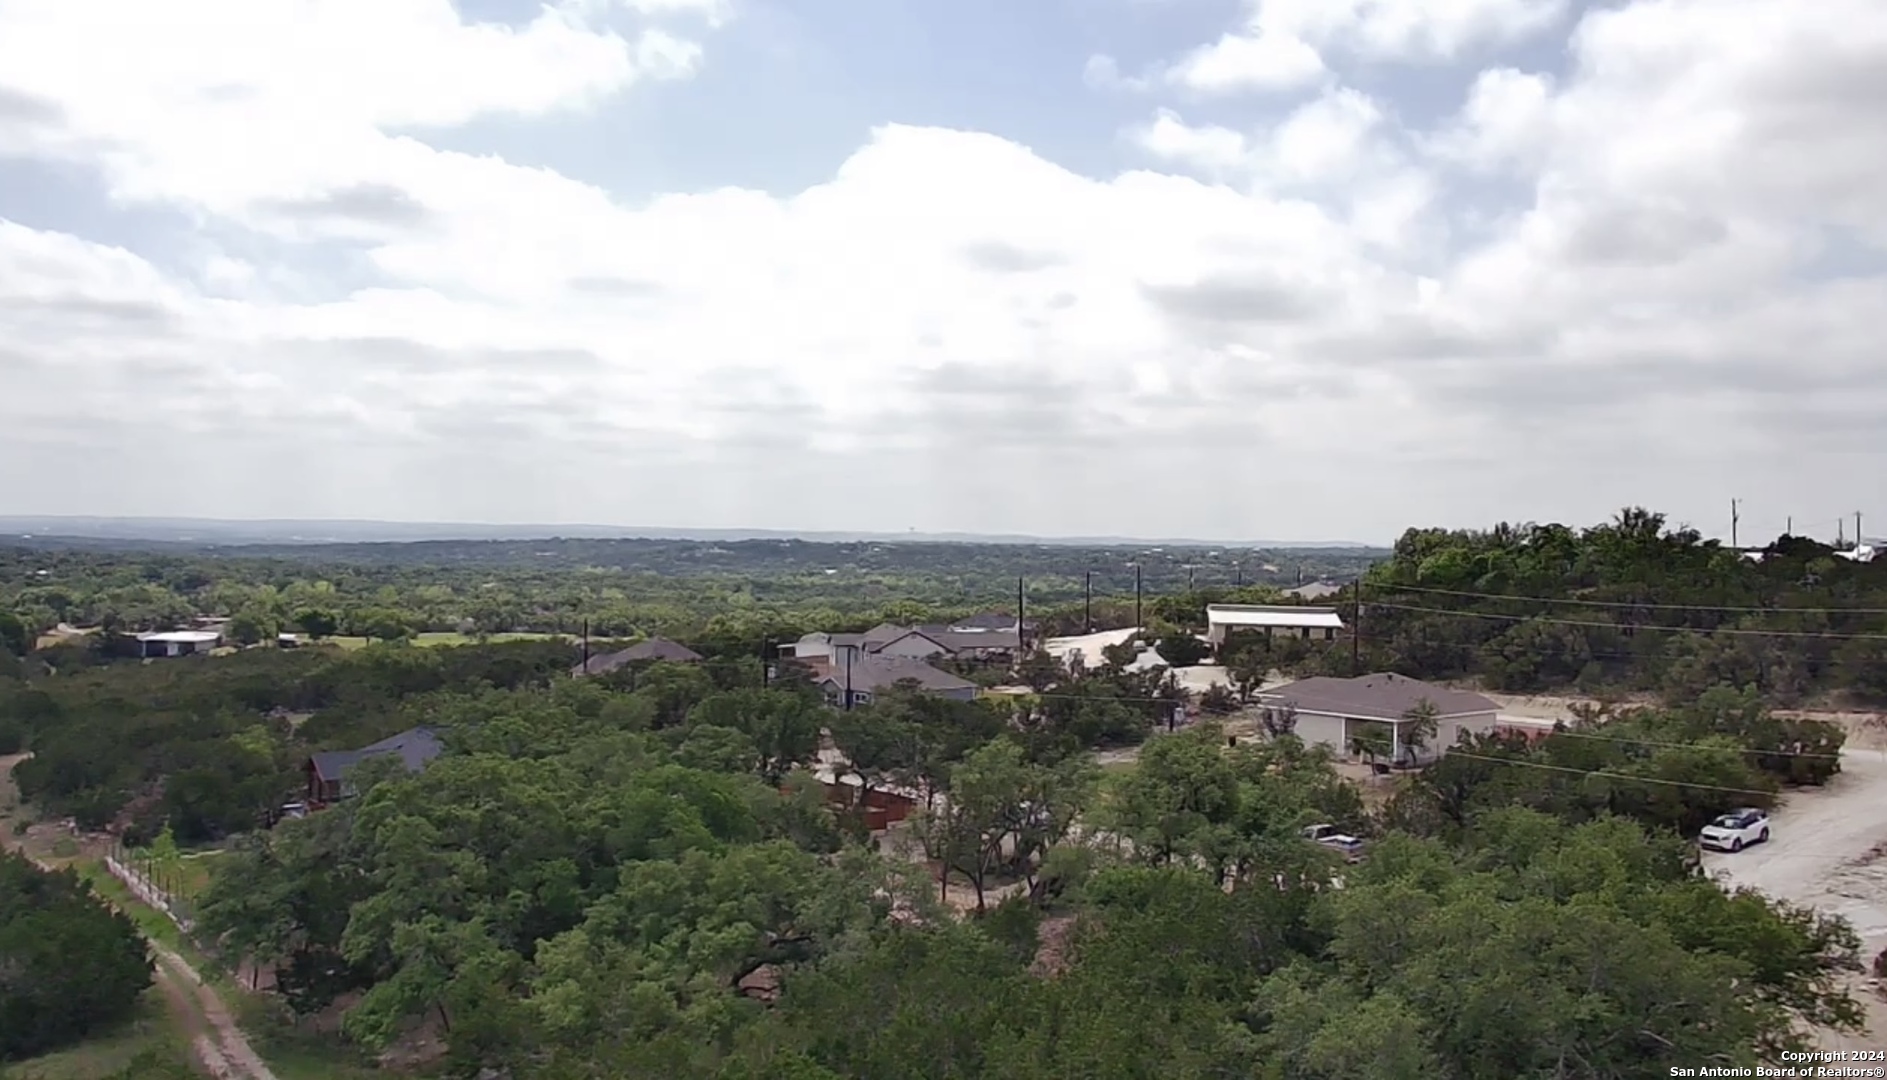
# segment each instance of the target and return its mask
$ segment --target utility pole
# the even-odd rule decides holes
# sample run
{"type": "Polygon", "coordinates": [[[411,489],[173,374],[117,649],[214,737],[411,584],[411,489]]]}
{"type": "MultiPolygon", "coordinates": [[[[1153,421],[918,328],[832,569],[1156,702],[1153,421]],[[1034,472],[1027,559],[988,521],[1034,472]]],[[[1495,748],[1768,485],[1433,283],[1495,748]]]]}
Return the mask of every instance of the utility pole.
{"type": "Polygon", "coordinates": [[[769,688],[772,668],[773,646],[770,638],[764,638],[761,647],[762,675],[763,689],[769,688]]]}
{"type": "Polygon", "coordinates": [[[1861,547],[1864,543],[1862,531],[1862,515],[1860,511],[1855,512],[1856,527],[1855,540],[1857,548],[1861,547]]]}
{"type": "Polygon", "coordinates": [[[1232,564],[1235,575],[1235,587],[1242,588],[1243,584],[1242,571],[1242,564],[1235,560],[1232,564]]]}
{"type": "Polygon", "coordinates": [[[588,662],[590,658],[590,644],[589,621],[586,617],[582,623],[582,665],[580,669],[584,674],[588,674],[588,662]]]}
{"type": "Polygon", "coordinates": [[[1092,614],[1093,586],[1094,571],[1090,569],[1085,572],[1085,604],[1084,608],[1086,633],[1091,635],[1094,631],[1094,626],[1092,614]]]}
{"type": "Polygon", "coordinates": [[[1135,629],[1139,630],[1142,626],[1142,569],[1140,563],[1136,562],[1133,564],[1134,572],[1134,589],[1135,629]]]}
{"type": "Polygon", "coordinates": [[[1363,586],[1361,578],[1354,583],[1352,619],[1351,676],[1360,676],[1360,645],[1362,629],[1361,616],[1361,597],[1363,586]]]}
{"type": "Polygon", "coordinates": [[[845,652],[845,680],[843,710],[848,712],[852,710],[853,704],[852,675],[852,660],[855,649],[848,647],[845,652]]]}
{"type": "Polygon", "coordinates": [[[1738,528],[1740,520],[1739,511],[1740,500],[1733,497],[1730,501],[1731,511],[1731,538],[1733,550],[1738,548],[1738,528]]]}
{"type": "Polygon", "coordinates": [[[1785,518],[1785,535],[1793,537],[1792,515],[1785,518]]]}
{"type": "Polygon", "coordinates": [[[1019,651],[1026,651],[1026,643],[1023,639],[1024,635],[1025,603],[1025,586],[1023,576],[1018,576],[1016,600],[1017,600],[1017,621],[1016,625],[1019,647],[1019,651]]]}

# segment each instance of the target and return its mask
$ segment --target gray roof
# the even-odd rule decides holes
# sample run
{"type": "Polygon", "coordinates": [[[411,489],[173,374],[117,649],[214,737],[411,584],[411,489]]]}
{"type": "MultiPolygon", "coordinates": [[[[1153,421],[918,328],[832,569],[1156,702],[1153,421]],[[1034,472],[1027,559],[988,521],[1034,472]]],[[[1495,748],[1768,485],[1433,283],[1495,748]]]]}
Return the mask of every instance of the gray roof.
{"type": "Polygon", "coordinates": [[[443,752],[443,745],[431,728],[416,727],[356,750],[318,752],[311,755],[310,762],[323,780],[340,780],[363,760],[396,753],[409,771],[418,771],[443,752]]]}
{"type": "Polygon", "coordinates": [[[889,688],[904,680],[914,680],[925,690],[940,691],[974,689],[975,683],[916,660],[869,655],[854,658],[849,664],[836,664],[822,682],[829,682],[842,689],[848,684],[853,691],[876,691],[889,688]]]}
{"type": "Polygon", "coordinates": [[[960,626],[925,625],[915,628],[952,652],[973,649],[1016,650],[1020,648],[1020,637],[1011,620],[1010,627],[999,629],[965,629],[960,626]]]}
{"type": "Polygon", "coordinates": [[[1396,674],[1375,673],[1354,678],[1313,677],[1261,692],[1258,698],[1268,704],[1291,704],[1300,711],[1394,722],[1425,698],[1434,705],[1440,716],[1497,712],[1496,702],[1480,694],[1437,686],[1396,674]]]}
{"type": "Polygon", "coordinates": [[[654,637],[624,650],[618,654],[628,662],[640,661],[697,662],[703,659],[701,655],[686,647],[664,638],[654,637]]]}
{"type": "Polygon", "coordinates": [[[677,643],[657,637],[609,654],[592,656],[588,660],[572,669],[572,675],[597,675],[614,671],[630,663],[645,661],[697,662],[703,659],[699,654],[677,643]]]}
{"type": "Polygon", "coordinates": [[[868,649],[877,646],[889,643],[910,633],[912,628],[889,623],[882,623],[864,632],[861,637],[864,644],[868,649]]]}
{"type": "Polygon", "coordinates": [[[1327,582],[1320,581],[1309,583],[1284,591],[1284,595],[1309,600],[1321,599],[1341,592],[1341,586],[1327,582]]]}

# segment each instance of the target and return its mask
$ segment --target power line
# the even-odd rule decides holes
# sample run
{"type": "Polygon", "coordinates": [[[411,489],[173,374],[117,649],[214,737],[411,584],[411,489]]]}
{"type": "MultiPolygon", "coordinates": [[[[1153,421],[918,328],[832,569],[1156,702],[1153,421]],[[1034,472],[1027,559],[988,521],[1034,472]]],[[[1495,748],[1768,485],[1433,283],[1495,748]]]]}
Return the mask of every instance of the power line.
{"type": "Polygon", "coordinates": [[[1456,749],[1448,749],[1447,756],[1540,769],[1585,776],[1600,776],[1621,780],[1711,791],[1773,799],[1776,792],[1640,776],[1601,769],[1591,770],[1560,766],[1520,759],[1505,758],[1473,754],[1456,749]]]}
{"type": "Polygon", "coordinates": [[[1746,607],[1635,602],[1528,596],[1477,592],[1405,585],[1384,585],[1374,587],[1396,592],[1411,592],[1479,599],[1548,604],[1566,604],[1609,608],[1759,614],[1859,614],[1878,615],[1887,614],[1887,608],[1746,607]]]}
{"type": "Polygon", "coordinates": [[[1590,733],[1555,729],[1550,735],[1610,742],[1627,743],[1655,748],[1707,750],[1768,756],[1793,757],[1839,760],[1842,755],[1808,751],[1774,750],[1750,747],[1709,746],[1697,743],[1681,743],[1660,741],[1623,736],[1609,736],[1590,733]]]}
{"type": "Polygon", "coordinates": [[[1887,640],[1887,633],[1848,633],[1730,628],[1706,628],[1686,626],[1614,623],[1591,620],[1577,620],[1535,615],[1518,615],[1443,609],[1370,601],[1368,607],[1432,614],[1524,622],[1532,622],[1599,629],[1685,633],[1705,635],[1720,634],[1748,636],[1844,640],[1887,640]]]}

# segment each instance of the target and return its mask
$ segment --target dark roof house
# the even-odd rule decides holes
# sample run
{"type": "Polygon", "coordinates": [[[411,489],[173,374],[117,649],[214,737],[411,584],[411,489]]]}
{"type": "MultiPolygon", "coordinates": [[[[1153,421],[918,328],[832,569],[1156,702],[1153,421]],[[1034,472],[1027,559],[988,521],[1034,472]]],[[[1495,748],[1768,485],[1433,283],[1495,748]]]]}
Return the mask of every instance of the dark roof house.
{"type": "Polygon", "coordinates": [[[572,669],[572,676],[607,674],[635,662],[654,662],[695,663],[704,659],[701,655],[686,647],[664,638],[654,637],[614,653],[590,657],[586,662],[572,669]]]}
{"type": "Polygon", "coordinates": [[[410,729],[356,750],[318,752],[310,756],[305,766],[308,784],[308,798],[313,802],[332,802],[355,794],[346,779],[362,761],[395,755],[409,772],[418,772],[443,752],[443,744],[432,730],[423,726],[410,729]]]}

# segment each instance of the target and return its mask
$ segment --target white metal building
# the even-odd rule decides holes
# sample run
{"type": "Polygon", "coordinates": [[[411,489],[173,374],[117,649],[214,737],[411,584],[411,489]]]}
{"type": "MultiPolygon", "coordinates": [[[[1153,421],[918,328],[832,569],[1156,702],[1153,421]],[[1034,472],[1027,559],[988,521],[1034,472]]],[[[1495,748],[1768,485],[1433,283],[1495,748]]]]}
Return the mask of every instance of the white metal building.
{"type": "Polygon", "coordinates": [[[150,632],[138,634],[139,655],[143,657],[170,657],[210,652],[222,642],[222,633],[210,630],[192,630],[188,631],[150,632]]]}
{"type": "Polygon", "coordinates": [[[1309,639],[1333,640],[1345,626],[1335,608],[1294,605],[1259,605],[1217,604],[1207,606],[1208,629],[1206,639],[1215,649],[1223,644],[1229,632],[1235,630],[1250,630],[1273,636],[1280,632],[1309,639]]]}

